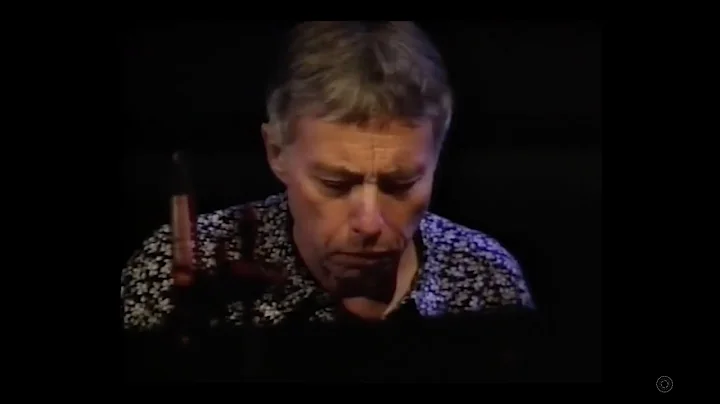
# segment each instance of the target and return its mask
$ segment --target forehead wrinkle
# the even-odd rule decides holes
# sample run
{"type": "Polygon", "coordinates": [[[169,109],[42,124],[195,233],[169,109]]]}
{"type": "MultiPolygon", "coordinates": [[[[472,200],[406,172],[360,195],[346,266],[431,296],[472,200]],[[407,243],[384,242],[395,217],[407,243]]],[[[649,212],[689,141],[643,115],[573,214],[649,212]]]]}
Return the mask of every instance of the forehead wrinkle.
{"type": "Polygon", "coordinates": [[[372,180],[376,180],[380,176],[397,170],[396,165],[398,161],[397,152],[396,148],[392,146],[383,147],[382,140],[383,134],[372,134],[368,133],[368,143],[358,143],[358,152],[353,156],[361,157],[354,162],[363,166],[362,171],[364,171],[365,176],[372,180]]]}
{"type": "Polygon", "coordinates": [[[342,167],[349,171],[365,176],[371,175],[375,176],[401,172],[415,172],[418,165],[425,166],[426,145],[416,144],[414,137],[426,135],[424,127],[417,127],[409,128],[404,125],[391,125],[379,128],[372,126],[363,127],[342,125],[334,123],[311,119],[302,119],[297,122],[298,128],[305,134],[299,139],[305,146],[299,150],[301,154],[307,154],[316,163],[322,163],[326,166],[342,167]],[[418,128],[424,132],[418,134],[418,128]]]}
{"type": "Polygon", "coordinates": [[[410,176],[421,168],[425,166],[424,161],[409,150],[393,147],[383,147],[382,142],[371,134],[367,143],[357,143],[353,146],[349,147],[349,154],[344,154],[350,158],[333,160],[337,164],[342,166],[348,170],[369,177],[376,178],[382,176],[393,177],[397,176],[402,177],[410,176]]]}

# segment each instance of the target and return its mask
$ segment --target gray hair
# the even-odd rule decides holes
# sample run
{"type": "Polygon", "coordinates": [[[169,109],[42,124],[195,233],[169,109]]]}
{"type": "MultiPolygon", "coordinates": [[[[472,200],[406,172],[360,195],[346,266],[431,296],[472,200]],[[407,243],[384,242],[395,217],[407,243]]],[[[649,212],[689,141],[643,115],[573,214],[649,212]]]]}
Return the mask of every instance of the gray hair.
{"type": "Polygon", "coordinates": [[[362,126],[384,124],[398,119],[410,125],[427,118],[432,121],[436,142],[442,143],[451,121],[452,111],[452,93],[441,56],[425,34],[413,22],[385,22],[322,21],[301,23],[291,32],[290,43],[281,58],[276,76],[269,90],[267,104],[269,123],[275,127],[285,143],[292,142],[291,120],[302,115],[310,115],[328,121],[362,126]]]}

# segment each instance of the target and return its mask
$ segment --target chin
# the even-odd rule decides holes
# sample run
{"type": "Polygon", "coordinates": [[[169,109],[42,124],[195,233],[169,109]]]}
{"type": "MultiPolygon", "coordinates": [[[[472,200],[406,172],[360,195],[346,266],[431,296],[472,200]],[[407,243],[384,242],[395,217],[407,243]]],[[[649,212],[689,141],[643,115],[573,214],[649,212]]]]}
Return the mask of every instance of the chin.
{"type": "Polygon", "coordinates": [[[362,275],[362,271],[358,269],[344,269],[336,268],[329,270],[330,275],[338,281],[349,279],[357,279],[362,275]]]}

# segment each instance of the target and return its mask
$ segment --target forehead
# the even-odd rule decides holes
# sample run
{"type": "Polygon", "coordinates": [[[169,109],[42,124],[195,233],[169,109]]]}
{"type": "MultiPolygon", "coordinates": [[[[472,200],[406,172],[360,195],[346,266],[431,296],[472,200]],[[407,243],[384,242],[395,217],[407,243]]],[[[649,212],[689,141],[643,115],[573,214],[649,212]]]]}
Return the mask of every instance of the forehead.
{"type": "Polygon", "coordinates": [[[418,165],[426,164],[434,158],[434,146],[431,121],[421,122],[412,126],[399,122],[390,122],[386,124],[361,126],[330,122],[314,118],[302,118],[297,120],[294,128],[296,132],[295,143],[297,150],[306,161],[338,166],[357,172],[378,171],[393,171],[399,168],[414,168],[418,165]]]}

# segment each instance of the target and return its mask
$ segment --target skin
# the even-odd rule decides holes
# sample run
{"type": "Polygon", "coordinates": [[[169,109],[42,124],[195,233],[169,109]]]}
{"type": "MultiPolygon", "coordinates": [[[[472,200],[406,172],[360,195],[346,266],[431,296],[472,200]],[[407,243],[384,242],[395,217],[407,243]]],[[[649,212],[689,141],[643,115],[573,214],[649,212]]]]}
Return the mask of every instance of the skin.
{"type": "Polygon", "coordinates": [[[348,311],[363,318],[378,318],[393,295],[398,267],[417,265],[412,238],[430,202],[437,157],[430,121],[411,126],[395,121],[388,124],[363,127],[327,122],[313,117],[304,117],[296,120],[292,126],[295,135],[292,143],[283,145],[269,124],[262,126],[268,161],[273,172],[287,188],[290,211],[294,220],[293,236],[301,256],[311,272],[324,288],[340,297],[348,311]],[[356,257],[357,253],[380,253],[381,257],[356,257]]]}

